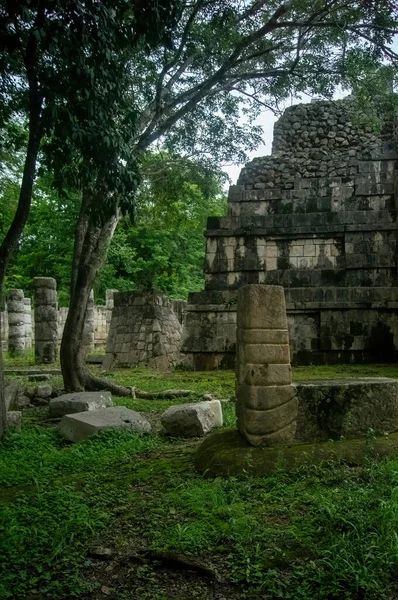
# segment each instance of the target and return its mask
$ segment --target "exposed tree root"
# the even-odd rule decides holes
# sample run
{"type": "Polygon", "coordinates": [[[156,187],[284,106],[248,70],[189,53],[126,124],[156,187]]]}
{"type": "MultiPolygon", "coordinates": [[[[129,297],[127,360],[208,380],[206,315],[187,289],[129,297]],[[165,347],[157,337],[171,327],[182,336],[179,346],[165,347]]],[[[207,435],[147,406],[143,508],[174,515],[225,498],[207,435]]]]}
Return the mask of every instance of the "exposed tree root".
{"type": "Polygon", "coordinates": [[[160,563],[162,566],[178,570],[184,570],[193,571],[206,578],[222,582],[221,578],[214,570],[197,560],[173,553],[148,551],[138,555],[129,555],[127,558],[138,562],[142,564],[147,564],[150,562],[160,563]]]}
{"type": "Polygon", "coordinates": [[[106,390],[117,396],[125,396],[135,398],[139,398],[151,400],[152,399],[171,399],[179,397],[186,397],[194,393],[190,390],[180,390],[174,389],[158,392],[148,392],[131,387],[131,388],[114,383],[102,378],[96,377],[86,371],[84,373],[84,385],[86,390],[93,391],[101,391],[106,390]]]}

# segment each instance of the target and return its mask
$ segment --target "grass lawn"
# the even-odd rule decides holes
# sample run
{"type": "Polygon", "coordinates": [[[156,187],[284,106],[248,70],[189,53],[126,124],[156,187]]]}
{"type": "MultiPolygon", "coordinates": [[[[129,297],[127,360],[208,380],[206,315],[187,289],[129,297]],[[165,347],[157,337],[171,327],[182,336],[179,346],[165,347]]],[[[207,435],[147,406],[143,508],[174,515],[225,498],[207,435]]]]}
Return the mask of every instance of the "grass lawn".
{"type": "MultiPolygon", "coordinates": [[[[245,477],[207,479],[198,475],[193,468],[193,456],[198,440],[167,439],[156,432],[161,411],[177,401],[116,399],[116,403],[144,412],[155,426],[155,434],[143,436],[126,432],[109,432],[74,446],[60,439],[54,426],[46,422],[45,409],[27,411],[22,433],[10,433],[0,448],[0,598],[42,600],[46,599],[189,600],[281,599],[292,600],[334,599],[391,600],[398,598],[398,457],[353,468],[343,464],[324,464],[319,467],[307,467],[290,474],[281,471],[268,479],[245,477]]],[[[192,402],[208,391],[221,398],[233,398],[234,378],[233,372],[192,373],[180,370],[167,375],[141,369],[108,373],[114,380],[150,391],[177,388],[192,389],[192,402]]],[[[371,376],[398,376],[398,365],[372,365],[368,366],[302,367],[294,369],[295,380],[371,376]]],[[[234,403],[222,403],[226,426],[234,425],[234,403]]],[[[21,363],[7,361],[6,367],[28,366],[21,363]]],[[[61,388],[61,380],[55,376],[51,382],[61,388]]]]}

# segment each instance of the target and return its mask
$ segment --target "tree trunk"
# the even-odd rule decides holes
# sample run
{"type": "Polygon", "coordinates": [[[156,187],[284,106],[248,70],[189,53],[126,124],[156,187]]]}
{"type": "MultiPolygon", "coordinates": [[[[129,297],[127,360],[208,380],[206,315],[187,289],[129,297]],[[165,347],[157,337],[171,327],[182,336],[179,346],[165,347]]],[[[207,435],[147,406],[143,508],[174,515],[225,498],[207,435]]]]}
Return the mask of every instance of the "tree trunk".
{"type": "Polygon", "coordinates": [[[83,341],[85,319],[89,298],[98,270],[102,265],[106,256],[106,252],[118,221],[118,215],[114,214],[107,217],[100,217],[83,197],[82,205],[76,230],[73,263],[70,304],[62,339],[60,353],[61,366],[65,390],[69,392],[80,392],[86,389],[94,391],[107,389],[112,393],[119,396],[128,396],[148,399],[185,397],[192,394],[192,390],[169,390],[162,392],[149,393],[144,391],[126,387],[91,375],[85,368],[84,346],[83,341]]]}
{"type": "Polygon", "coordinates": [[[84,326],[88,301],[98,270],[101,266],[106,256],[106,251],[115,229],[118,219],[118,214],[102,217],[95,213],[95,209],[87,203],[83,197],[83,201],[75,236],[75,242],[70,304],[61,344],[60,355],[61,367],[66,392],[83,391],[86,386],[86,375],[84,360],[84,346],[83,342],[84,326]]]}
{"type": "MultiPolygon", "coordinates": [[[[12,255],[16,248],[29,215],[34,181],[36,173],[36,164],[42,135],[41,124],[42,98],[38,96],[31,98],[31,102],[28,145],[17,209],[10,227],[0,247],[0,302],[3,296],[3,289],[6,269],[10,261],[12,255]]],[[[2,356],[0,356],[0,440],[3,436],[6,428],[6,410],[4,392],[4,382],[3,363],[2,356]]],[[[0,327],[0,340],[2,335],[0,327]]],[[[1,349],[0,345],[0,354],[2,354],[1,349]]]]}

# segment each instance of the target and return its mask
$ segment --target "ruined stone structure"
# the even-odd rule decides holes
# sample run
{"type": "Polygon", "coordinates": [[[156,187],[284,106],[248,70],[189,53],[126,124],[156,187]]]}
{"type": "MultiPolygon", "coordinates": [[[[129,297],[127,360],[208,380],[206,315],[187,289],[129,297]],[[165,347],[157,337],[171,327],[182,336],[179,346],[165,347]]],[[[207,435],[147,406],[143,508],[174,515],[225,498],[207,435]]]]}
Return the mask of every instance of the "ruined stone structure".
{"type": "MultiPolygon", "coordinates": [[[[117,290],[106,290],[106,306],[98,305],[94,305],[94,300],[92,295],[90,299],[90,307],[88,323],[86,330],[87,334],[87,338],[88,350],[97,349],[105,349],[108,335],[112,312],[113,304],[113,293],[117,290]]],[[[34,345],[34,311],[31,298],[23,297],[23,291],[21,290],[24,306],[24,323],[22,324],[22,316],[19,317],[11,316],[11,322],[17,318],[20,329],[19,334],[25,336],[25,343],[24,350],[30,350],[34,345]],[[22,325],[25,330],[22,334],[22,325]]],[[[7,300],[0,313],[1,325],[1,341],[2,349],[5,353],[9,347],[9,322],[7,300]]],[[[64,307],[58,307],[57,312],[57,338],[59,347],[61,342],[65,323],[68,313],[68,308],[64,307]]],[[[13,310],[14,302],[11,298],[11,307],[13,310]]],[[[11,333],[13,338],[15,330],[12,328],[11,333]]],[[[13,341],[11,341],[10,348],[13,348],[13,341]]],[[[182,307],[180,317],[182,323],[182,307]]]]}
{"type": "Polygon", "coordinates": [[[346,362],[390,361],[398,359],[398,323],[396,173],[397,158],[394,122],[385,120],[381,134],[370,133],[353,112],[351,100],[332,102],[317,102],[288,108],[275,126],[272,156],[255,159],[242,170],[238,182],[229,189],[228,217],[209,217],[206,234],[207,242],[205,274],[206,291],[189,295],[182,346],[184,363],[198,369],[233,366],[235,353],[236,307],[237,290],[243,285],[258,283],[285,286],[292,359],[295,364],[346,362]]]}
{"type": "Polygon", "coordinates": [[[86,348],[88,352],[94,350],[95,346],[95,315],[94,298],[94,294],[93,290],[91,290],[87,306],[85,318],[83,337],[85,349],[86,348]]]}
{"type": "Polygon", "coordinates": [[[248,285],[242,287],[238,292],[237,315],[237,363],[236,367],[237,381],[236,385],[238,429],[245,439],[253,446],[272,446],[291,443],[294,439],[296,430],[297,409],[296,388],[292,385],[292,381],[285,301],[283,288],[279,286],[248,285]]]}
{"type": "Polygon", "coordinates": [[[33,345],[33,338],[32,317],[32,313],[31,298],[24,298],[24,313],[25,345],[25,349],[30,350],[33,345]]]}
{"type": "Polygon", "coordinates": [[[55,279],[48,277],[37,277],[33,279],[34,293],[34,310],[35,332],[35,352],[36,362],[41,363],[51,363],[55,361],[57,356],[58,342],[58,313],[56,283],[55,279]]]}
{"type": "Polygon", "coordinates": [[[9,331],[8,329],[8,349],[11,354],[15,356],[23,356],[25,349],[25,315],[24,294],[22,289],[9,289],[7,296],[8,318],[9,331]]]}
{"type": "Polygon", "coordinates": [[[106,349],[106,356],[103,363],[105,369],[124,366],[145,365],[165,370],[175,366],[178,361],[182,327],[173,309],[172,301],[168,299],[160,292],[152,290],[147,292],[120,292],[114,294],[114,306],[109,334],[106,349]]]}

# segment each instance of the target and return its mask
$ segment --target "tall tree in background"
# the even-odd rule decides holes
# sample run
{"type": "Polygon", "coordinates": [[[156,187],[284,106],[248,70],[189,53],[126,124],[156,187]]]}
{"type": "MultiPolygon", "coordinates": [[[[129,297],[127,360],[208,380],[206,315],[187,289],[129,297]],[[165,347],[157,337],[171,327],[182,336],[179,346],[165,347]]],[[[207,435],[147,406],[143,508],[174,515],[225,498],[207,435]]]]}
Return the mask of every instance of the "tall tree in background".
{"type": "MultiPolygon", "coordinates": [[[[79,3],[75,5],[84,22],[76,46],[70,49],[67,63],[58,53],[45,66],[58,65],[51,87],[68,102],[54,103],[57,130],[48,149],[59,178],[76,176],[77,186],[83,190],[82,208],[77,231],[73,269],[70,318],[65,331],[61,355],[66,388],[75,389],[100,385],[85,373],[80,350],[84,315],[90,290],[120,211],[129,208],[131,194],[138,182],[135,161],[139,161],[149,146],[159,140],[174,152],[221,161],[227,158],[242,162],[245,150],[258,144],[260,132],[253,127],[253,120],[264,107],[276,108],[281,100],[300,92],[330,96],[337,85],[347,83],[384,60],[396,61],[397,55],[388,47],[397,29],[395,4],[387,0],[364,0],[348,3],[342,0],[291,0],[285,3],[275,0],[227,3],[223,0],[195,0],[177,7],[166,35],[159,35],[159,23],[167,22],[170,11],[162,12],[160,0],[151,14],[152,4],[138,2],[136,15],[145,17],[146,30],[142,33],[137,26],[142,22],[132,16],[130,3],[79,3]],[[243,111],[249,122],[244,127],[238,122],[243,111]],[[107,74],[110,64],[119,77],[107,74]],[[70,71],[77,81],[71,86],[70,71]],[[152,14],[161,16],[152,20],[152,14]]],[[[35,20],[43,15],[43,1],[35,4],[29,3],[31,28],[24,22],[23,33],[38,46],[51,38],[35,20]]],[[[65,3],[53,1],[52,11],[62,11],[65,3]]]]}
{"type": "Polygon", "coordinates": [[[142,180],[136,199],[133,224],[129,218],[122,220],[111,243],[106,263],[99,275],[96,288],[136,289],[158,288],[173,298],[187,298],[188,291],[202,291],[204,283],[203,267],[204,257],[204,239],[203,234],[208,216],[225,214],[226,200],[222,187],[226,177],[221,173],[200,162],[164,153],[148,153],[141,166],[142,180]]]}
{"type": "MultiPolygon", "coordinates": [[[[394,3],[385,0],[364,0],[348,3],[344,0],[291,0],[283,3],[279,0],[227,3],[222,0],[196,0],[180,6],[170,44],[157,46],[149,53],[136,46],[131,62],[131,102],[137,116],[128,144],[131,158],[138,160],[154,142],[161,140],[166,149],[190,156],[200,156],[219,163],[227,158],[238,161],[244,160],[244,150],[255,146],[260,138],[253,121],[264,107],[278,108],[278,102],[301,92],[313,95],[331,96],[337,85],[351,83],[364,72],[386,60],[395,61],[398,57],[389,46],[397,29],[397,16],[394,3]],[[249,123],[243,127],[238,123],[243,112],[249,123]]],[[[83,250],[87,265],[81,269],[75,263],[71,302],[70,322],[63,339],[61,353],[64,380],[68,390],[103,387],[105,382],[93,378],[84,368],[81,347],[84,317],[73,318],[78,306],[85,307],[99,264],[96,244],[83,250]]],[[[101,232],[101,241],[105,249],[105,237],[113,234],[112,226],[101,232]]],[[[115,220],[120,207],[116,195],[112,194],[115,220]]],[[[88,222],[97,215],[87,215],[88,222]]]]}
{"type": "MultiPolygon", "coordinates": [[[[101,138],[100,150],[112,145],[109,135],[111,118],[105,121],[109,129],[102,128],[100,119],[106,117],[115,97],[119,98],[117,77],[125,71],[123,48],[127,44],[141,43],[143,52],[152,40],[167,42],[167,30],[174,17],[176,2],[159,0],[148,2],[141,0],[96,1],[92,0],[23,0],[16,2],[2,0],[0,7],[0,127],[4,128],[11,119],[28,120],[28,139],[22,178],[15,215],[0,247],[0,297],[2,292],[6,268],[15,249],[29,214],[38,155],[42,139],[46,136],[52,140],[52,149],[58,150],[55,143],[59,136],[69,136],[69,141],[79,141],[81,146],[91,146],[101,138]],[[95,118],[100,134],[94,127],[95,118]]],[[[93,164],[95,155],[65,152],[65,146],[59,145],[58,157],[52,159],[58,162],[66,157],[80,161],[88,156],[93,164]]],[[[5,408],[3,394],[3,370],[0,364],[0,438],[5,428],[5,408]]],[[[116,189],[120,168],[119,162],[111,158],[108,173],[112,173],[116,189]]],[[[76,184],[80,184],[78,164],[68,163],[69,177],[74,170],[77,174],[76,184]]],[[[89,162],[85,165],[90,175],[85,180],[96,179],[95,166],[89,162]]],[[[119,145],[119,160],[123,159],[123,152],[119,145]]],[[[125,179],[135,179],[131,174],[125,179]]]]}

